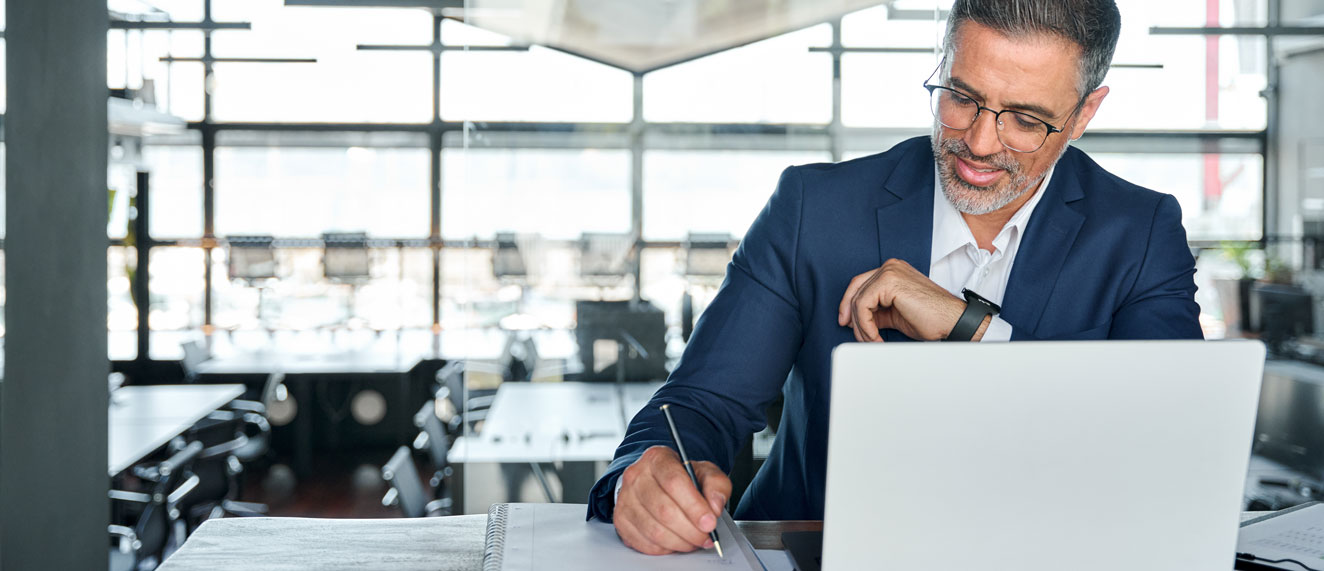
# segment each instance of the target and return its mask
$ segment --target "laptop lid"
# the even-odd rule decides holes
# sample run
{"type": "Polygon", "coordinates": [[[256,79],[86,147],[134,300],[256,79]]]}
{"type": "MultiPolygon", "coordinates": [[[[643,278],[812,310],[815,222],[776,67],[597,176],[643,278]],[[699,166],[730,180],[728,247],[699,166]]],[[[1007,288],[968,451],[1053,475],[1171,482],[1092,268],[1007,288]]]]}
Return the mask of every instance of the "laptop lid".
{"type": "Polygon", "coordinates": [[[1020,570],[1229,569],[1232,565],[1265,351],[1258,341],[1079,342],[846,344],[834,352],[823,550],[823,569],[1016,569],[1020,570]]]}

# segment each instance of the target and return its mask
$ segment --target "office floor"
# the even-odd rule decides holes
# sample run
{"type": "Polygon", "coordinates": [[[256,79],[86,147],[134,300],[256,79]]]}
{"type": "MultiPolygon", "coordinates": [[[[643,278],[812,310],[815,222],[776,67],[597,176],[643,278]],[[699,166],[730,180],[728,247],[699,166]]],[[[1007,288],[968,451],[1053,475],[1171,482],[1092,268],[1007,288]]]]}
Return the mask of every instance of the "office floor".
{"type": "MultiPolygon", "coordinates": [[[[282,463],[248,466],[241,476],[241,501],[263,503],[269,507],[268,515],[278,517],[363,518],[384,518],[401,517],[398,508],[382,506],[381,500],[388,489],[380,474],[380,469],[395,450],[390,448],[370,448],[349,451],[321,452],[314,459],[312,473],[302,478],[297,478],[289,466],[282,463]]],[[[516,471],[521,480],[515,498],[510,498],[506,480],[510,475],[503,473],[497,465],[471,466],[465,482],[466,500],[470,513],[485,513],[491,503],[509,501],[545,501],[542,491],[531,476],[516,471]]],[[[553,474],[550,479],[553,494],[561,495],[560,483],[553,474]]],[[[426,466],[420,466],[420,477],[425,484],[431,476],[426,466]]]]}
{"type": "Polygon", "coordinates": [[[245,467],[240,500],[268,504],[269,515],[285,517],[364,518],[400,517],[398,508],[382,506],[381,499],[388,489],[380,474],[381,465],[389,459],[393,449],[364,449],[351,451],[319,454],[314,460],[312,473],[299,479],[288,465],[277,463],[266,466],[245,467]]]}

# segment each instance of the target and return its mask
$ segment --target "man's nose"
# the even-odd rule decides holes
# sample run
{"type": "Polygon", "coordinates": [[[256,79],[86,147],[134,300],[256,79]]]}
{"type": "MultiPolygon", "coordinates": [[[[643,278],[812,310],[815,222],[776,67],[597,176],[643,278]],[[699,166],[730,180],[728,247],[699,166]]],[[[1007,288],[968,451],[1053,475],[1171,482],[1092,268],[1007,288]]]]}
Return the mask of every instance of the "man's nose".
{"type": "Polygon", "coordinates": [[[1001,152],[1004,147],[998,138],[997,127],[997,119],[995,114],[986,110],[981,110],[973,125],[965,133],[964,140],[974,156],[988,156],[1001,152]]]}

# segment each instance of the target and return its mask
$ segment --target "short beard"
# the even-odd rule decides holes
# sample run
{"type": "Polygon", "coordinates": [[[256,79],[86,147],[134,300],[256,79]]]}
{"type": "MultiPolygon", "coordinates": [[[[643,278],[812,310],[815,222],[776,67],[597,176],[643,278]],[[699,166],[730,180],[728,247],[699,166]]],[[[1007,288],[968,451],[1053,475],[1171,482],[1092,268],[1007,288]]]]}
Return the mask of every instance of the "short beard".
{"type": "Polygon", "coordinates": [[[935,129],[935,133],[931,138],[932,151],[937,164],[941,188],[947,200],[959,212],[971,215],[982,215],[997,211],[1015,200],[1041,180],[1043,175],[1032,180],[1023,170],[1021,165],[1005,151],[984,157],[974,156],[962,139],[957,138],[942,140],[940,130],[935,129]],[[1007,182],[991,187],[980,187],[969,184],[957,174],[955,160],[947,160],[952,156],[993,166],[1004,170],[1009,178],[1007,182]]]}

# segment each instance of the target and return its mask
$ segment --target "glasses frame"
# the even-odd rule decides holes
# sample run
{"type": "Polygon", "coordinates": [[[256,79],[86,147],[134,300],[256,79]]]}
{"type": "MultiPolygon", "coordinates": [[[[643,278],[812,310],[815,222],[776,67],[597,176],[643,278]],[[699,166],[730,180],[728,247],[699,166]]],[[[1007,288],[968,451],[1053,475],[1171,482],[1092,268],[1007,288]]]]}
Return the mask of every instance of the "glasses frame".
{"type": "MultiPolygon", "coordinates": [[[[976,111],[969,126],[962,128],[944,124],[938,114],[936,107],[930,104],[930,110],[938,122],[945,127],[959,131],[966,131],[973,127],[977,122],[981,114],[985,111],[992,113],[998,129],[996,131],[999,143],[1009,150],[1020,153],[1027,154],[1036,152],[1043,147],[1047,140],[1052,134],[1065,132],[1064,129],[1053,125],[1047,121],[1033,115],[1024,112],[1007,109],[999,111],[984,106],[979,99],[957,89],[930,83],[935,75],[945,66],[945,58],[924,83],[923,87],[929,91],[931,100],[936,90],[945,90],[956,94],[975,103],[976,111]],[[1032,119],[1041,123],[1046,127],[1047,131],[1040,143],[1034,148],[1030,150],[1017,149],[1007,144],[1001,137],[1001,116],[1005,113],[1011,113],[1032,119]]],[[[1078,112],[1088,96],[1082,97],[1067,117],[1068,120],[1078,112]]]]}

